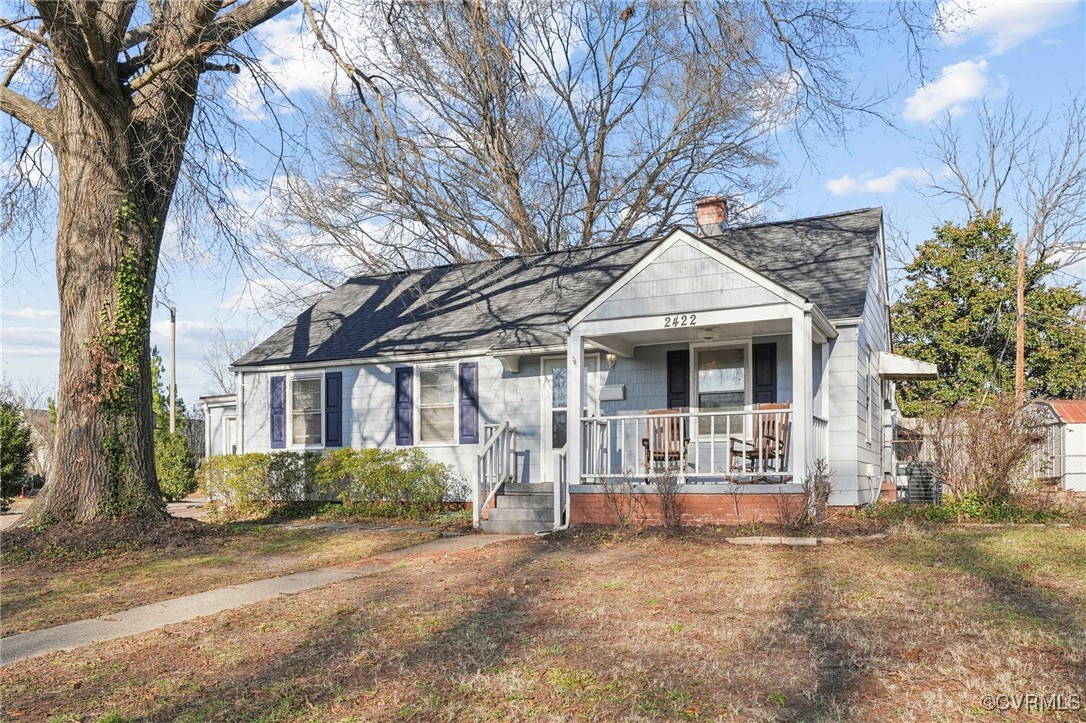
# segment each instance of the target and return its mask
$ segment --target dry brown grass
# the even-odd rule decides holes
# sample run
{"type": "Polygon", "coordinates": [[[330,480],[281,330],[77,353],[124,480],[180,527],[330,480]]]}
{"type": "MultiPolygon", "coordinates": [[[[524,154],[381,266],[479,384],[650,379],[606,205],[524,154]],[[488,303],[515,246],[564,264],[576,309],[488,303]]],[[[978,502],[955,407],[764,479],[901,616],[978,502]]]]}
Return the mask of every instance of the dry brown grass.
{"type": "Polygon", "coordinates": [[[140,529],[130,534],[100,536],[86,528],[46,533],[20,532],[25,546],[19,550],[18,541],[5,540],[5,555],[0,592],[3,636],[35,630],[229,585],[360,560],[436,537],[436,533],[396,531],[380,532],[344,525],[338,528],[205,525],[199,522],[176,520],[152,540],[140,539],[140,529]],[[63,539],[41,540],[32,537],[43,534],[63,539]]]}
{"type": "Polygon", "coordinates": [[[441,558],[419,558],[380,574],[170,627],[142,636],[17,664],[2,670],[4,714],[12,720],[70,715],[91,719],[107,713],[136,720],[684,720],[989,720],[980,697],[998,693],[1081,691],[1086,675],[1086,534],[1067,528],[925,529],[902,526],[886,540],[802,548],[729,546],[713,534],[648,533],[619,539],[600,531],[553,540],[523,540],[441,558]]]}

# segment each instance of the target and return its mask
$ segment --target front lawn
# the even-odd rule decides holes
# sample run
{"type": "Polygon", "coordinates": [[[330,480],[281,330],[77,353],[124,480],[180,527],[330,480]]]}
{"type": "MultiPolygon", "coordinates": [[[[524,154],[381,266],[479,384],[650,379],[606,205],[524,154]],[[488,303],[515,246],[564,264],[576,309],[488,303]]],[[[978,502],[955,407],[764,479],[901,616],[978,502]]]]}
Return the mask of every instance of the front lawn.
{"type": "Polygon", "coordinates": [[[262,525],[217,525],[176,519],[163,526],[104,525],[58,528],[42,532],[22,530],[4,532],[1,601],[3,636],[115,612],[145,604],[235,584],[359,560],[437,537],[436,533],[407,531],[372,531],[348,525],[321,527],[293,527],[262,525]]]}
{"type": "Polygon", "coordinates": [[[982,707],[986,695],[1081,693],[1086,675],[1086,535],[1081,528],[892,527],[889,538],[801,548],[728,545],[717,532],[694,532],[677,536],[655,531],[619,539],[608,531],[572,532],[550,540],[525,539],[443,557],[413,559],[381,573],[113,642],[5,667],[0,678],[7,717],[136,720],[684,720],[999,720],[982,707]]]}

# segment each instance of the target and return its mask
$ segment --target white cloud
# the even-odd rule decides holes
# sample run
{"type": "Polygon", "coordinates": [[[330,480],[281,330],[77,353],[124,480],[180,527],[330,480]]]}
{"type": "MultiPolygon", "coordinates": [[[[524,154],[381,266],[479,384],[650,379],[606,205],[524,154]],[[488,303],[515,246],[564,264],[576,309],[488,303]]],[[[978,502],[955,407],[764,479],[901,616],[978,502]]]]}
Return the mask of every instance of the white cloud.
{"type": "MultiPolygon", "coordinates": [[[[284,95],[296,101],[301,93],[329,94],[337,70],[331,57],[317,46],[312,34],[305,26],[299,13],[289,13],[273,19],[254,30],[252,39],[260,64],[284,95]]],[[[261,120],[266,114],[266,104],[257,81],[250,72],[243,71],[229,90],[229,95],[243,116],[250,120],[261,120]]]]}
{"type": "Polygon", "coordinates": [[[13,349],[50,349],[55,353],[59,351],[60,333],[59,328],[46,328],[26,326],[17,326],[3,325],[1,337],[3,342],[5,356],[13,352],[13,349]]]}
{"type": "Polygon", "coordinates": [[[234,313],[255,312],[259,314],[271,314],[282,319],[290,318],[315,302],[322,295],[327,292],[327,288],[315,281],[298,281],[282,278],[258,278],[246,280],[236,293],[223,301],[219,306],[220,310],[234,313]]]}
{"type": "Polygon", "coordinates": [[[44,319],[59,319],[59,311],[55,310],[41,309],[36,309],[29,307],[25,307],[17,310],[4,310],[2,314],[4,318],[25,320],[44,319]]]}
{"type": "Polygon", "coordinates": [[[992,55],[998,55],[1073,18],[1077,9],[1075,1],[949,0],[943,0],[936,11],[936,20],[940,28],[940,37],[948,46],[956,46],[974,38],[984,38],[992,55]]]}
{"type": "Polygon", "coordinates": [[[932,83],[919,87],[905,102],[904,118],[909,121],[918,122],[928,122],[947,111],[954,115],[961,113],[969,102],[981,98],[991,86],[987,73],[989,63],[985,60],[974,61],[968,60],[943,67],[940,78],[932,83]]]}
{"type": "Polygon", "coordinates": [[[882,176],[878,176],[868,173],[855,178],[847,174],[839,178],[829,180],[826,184],[826,188],[835,196],[841,196],[859,193],[888,194],[895,192],[900,184],[922,180],[928,177],[927,171],[923,168],[909,167],[897,167],[882,176]]]}

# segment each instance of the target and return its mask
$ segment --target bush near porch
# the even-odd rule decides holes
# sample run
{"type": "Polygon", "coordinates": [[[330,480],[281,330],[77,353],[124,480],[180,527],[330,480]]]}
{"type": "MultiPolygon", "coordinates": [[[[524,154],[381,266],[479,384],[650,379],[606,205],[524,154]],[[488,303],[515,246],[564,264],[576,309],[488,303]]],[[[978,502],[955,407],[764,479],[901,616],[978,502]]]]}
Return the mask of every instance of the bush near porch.
{"type": "Polygon", "coordinates": [[[319,500],[349,504],[358,515],[418,519],[434,516],[442,510],[446,500],[463,497],[461,486],[446,465],[432,462],[422,450],[390,450],[345,448],[328,453],[291,451],[211,457],[203,461],[199,473],[201,487],[209,497],[222,504],[227,517],[240,517],[267,512],[269,508],[284,503],[297,503],[319,500]]]}

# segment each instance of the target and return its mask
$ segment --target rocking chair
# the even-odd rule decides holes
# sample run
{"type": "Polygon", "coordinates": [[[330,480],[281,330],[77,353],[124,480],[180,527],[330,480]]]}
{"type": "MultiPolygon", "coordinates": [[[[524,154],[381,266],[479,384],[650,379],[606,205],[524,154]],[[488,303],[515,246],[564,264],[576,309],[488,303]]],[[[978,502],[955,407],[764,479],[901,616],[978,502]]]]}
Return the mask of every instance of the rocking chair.
{"type": "Polygon", "coordinates": [[[648,419],[647,430],[648,435],[641,440],[644,451],[644,461],[646,481],[650,479],[653,469],[662,464],[665,470],[672,469],[677,463],[679,471],[686,471],[688,447],[690,439],[682,419],[675,410],[665,409],[657,410],[647,410],[648,419]],[[660,415],[658,419],[651,418],[660,415]],[[665,417],[661,415],[676,415],[665,417]]]}
{"type": "Polygon", "coordinates": [[[730,445],[731,466],[733,470],[747,471],[748,467],[753,476],[760,474],[762,481],[767,481],[767,473],[771,470],[778,476],[783,476],[788,443],[790,415],[788,411],[771,411],[789,409],[789,404],[764,403],[755,405],[753,432],[753,439],[744,439],[732,438],[730,445]]]}

